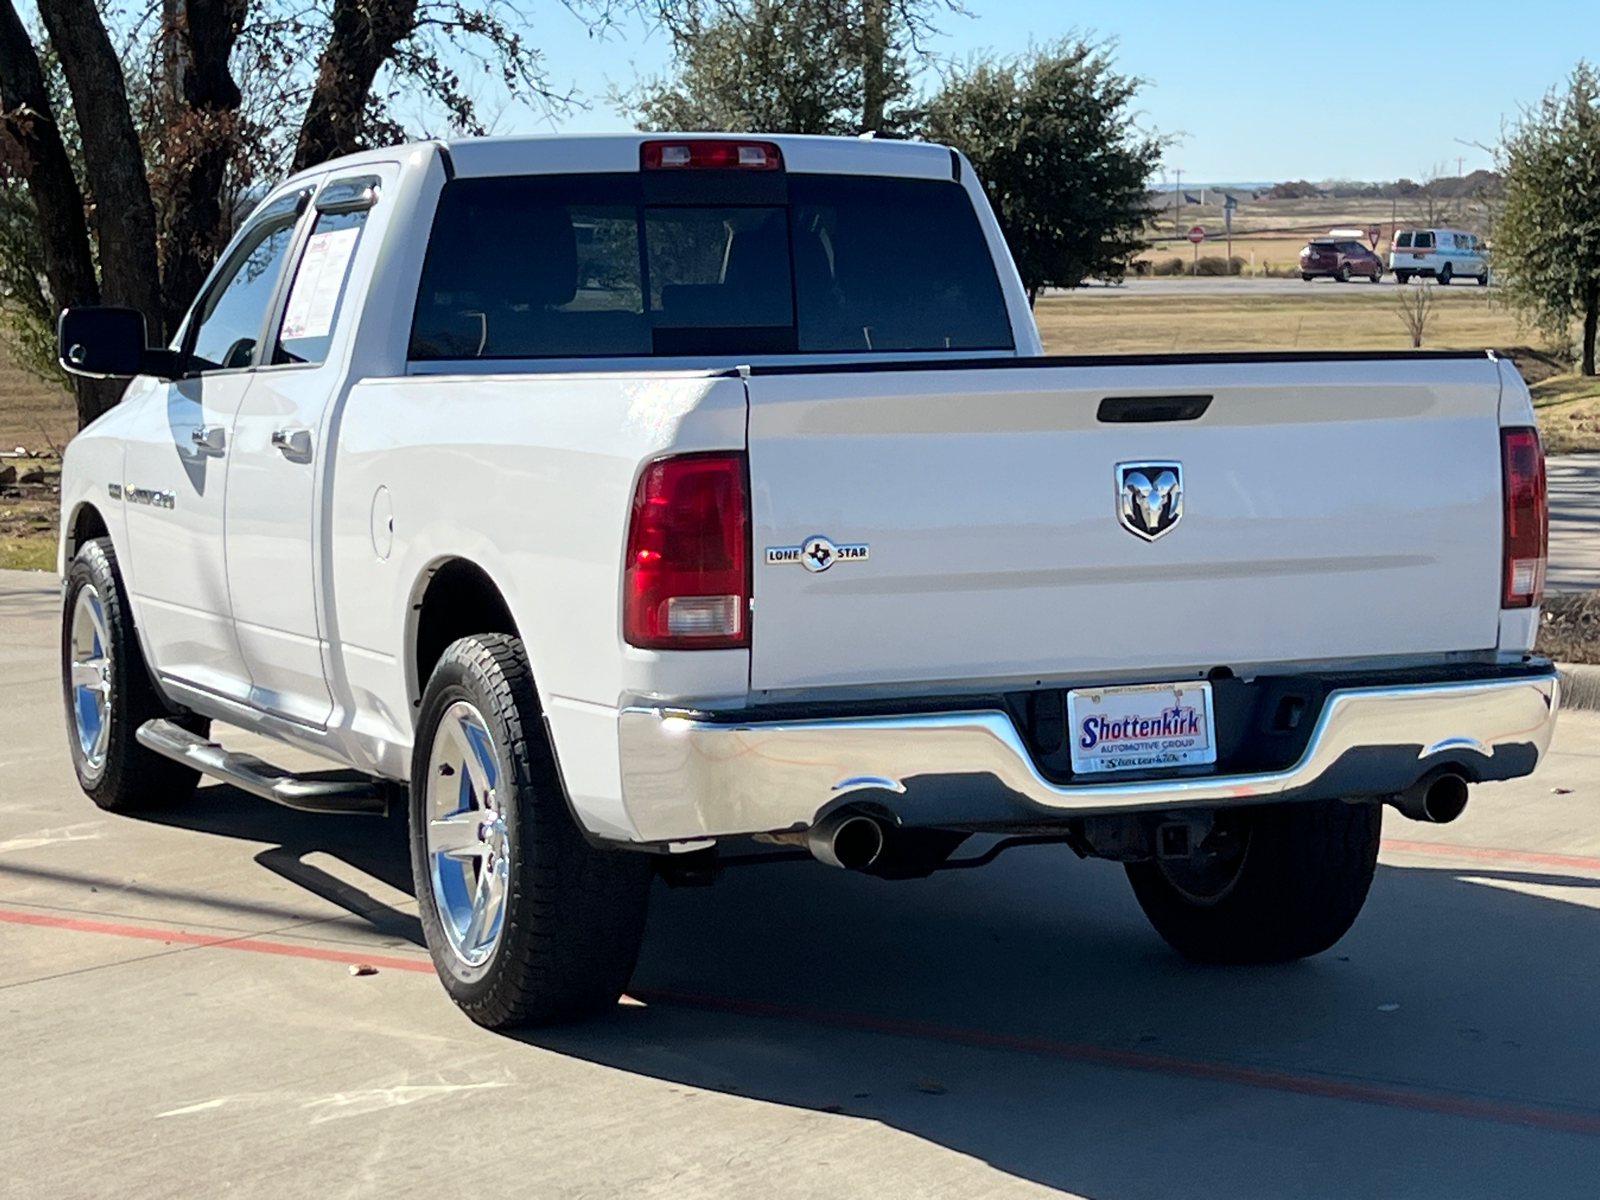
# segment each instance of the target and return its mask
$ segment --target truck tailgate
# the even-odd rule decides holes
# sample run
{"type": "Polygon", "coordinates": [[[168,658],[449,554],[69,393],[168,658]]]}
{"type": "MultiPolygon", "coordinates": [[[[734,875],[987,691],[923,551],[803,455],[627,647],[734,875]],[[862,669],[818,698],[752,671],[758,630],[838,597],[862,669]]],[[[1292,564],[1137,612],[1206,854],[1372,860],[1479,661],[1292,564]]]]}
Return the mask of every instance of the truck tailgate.
{"type": "Polygon", "coordinates": [[[1363,359],[1055,361],[906,368],[756,369],[749,378],[749,449],[755,548],[752,685],[755,690],[1115,675],[1488,649],[1497,645],[1502,523],[1497,368],[1486,356],[1363,359]],[[1153,509],[1134,518],[1162,524],[1163,470],[1181,477],[1182,517],[1152,541],[1122,523],[1123,463],[1153,509]],[[1105,398],[1154,398],[1130,415],[1174,419],[1102,420],[1105,398]],[[817,572],[792,551],[819,536],[841,549],[817,572]]]}

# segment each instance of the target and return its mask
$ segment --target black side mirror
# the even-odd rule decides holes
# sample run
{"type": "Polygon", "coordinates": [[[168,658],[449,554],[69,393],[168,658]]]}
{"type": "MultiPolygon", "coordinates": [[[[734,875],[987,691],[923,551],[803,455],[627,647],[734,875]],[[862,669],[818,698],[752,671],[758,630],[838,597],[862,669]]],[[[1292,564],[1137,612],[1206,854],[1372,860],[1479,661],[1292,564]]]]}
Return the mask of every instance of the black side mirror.
{"type": "Polygon", "coordinates": [[[144,315],[136,309],[107,306],[87,306],[64,309],[58,320],[58,358],[60,366],[70,374],[94,378],[129,377],[140,374],[150,374],[169,379],[181,376],[179,356],[170,350],[147,347],[147,330],[144,315]]]}

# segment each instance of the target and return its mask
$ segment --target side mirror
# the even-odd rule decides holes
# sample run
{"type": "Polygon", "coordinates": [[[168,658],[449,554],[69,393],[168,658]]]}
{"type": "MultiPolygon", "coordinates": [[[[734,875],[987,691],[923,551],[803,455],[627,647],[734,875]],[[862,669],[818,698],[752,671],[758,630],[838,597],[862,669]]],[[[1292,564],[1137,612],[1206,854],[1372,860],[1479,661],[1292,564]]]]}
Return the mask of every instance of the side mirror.
{"type": "Polygon", "coordinates": [[[169,379],[182,375],[178,355],[171,351],[147,346],[147,330],[144,315],[136,309],[107,306],[85,306],[63,310],[58,320],[58,362],[70,374],[94,378],[130,377],[140,374],[150,374],[169,379]]]}

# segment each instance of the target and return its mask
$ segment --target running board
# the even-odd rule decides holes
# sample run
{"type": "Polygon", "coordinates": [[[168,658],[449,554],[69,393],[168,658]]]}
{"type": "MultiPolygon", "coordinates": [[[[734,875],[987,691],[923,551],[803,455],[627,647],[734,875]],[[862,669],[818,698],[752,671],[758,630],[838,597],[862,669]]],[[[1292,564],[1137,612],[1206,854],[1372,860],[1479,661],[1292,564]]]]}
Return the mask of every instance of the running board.
{"type": "Polygon", "coordinates": [[[360,813],[381,815],[388,811],[384,785],[374,780],[338,781],[303,778],[245,753],[229,751],[163,718],[145,722],[136,732],[138,742],[151,751],[229,783],[243,791],[291,809],[317,813],[360,813]]]}

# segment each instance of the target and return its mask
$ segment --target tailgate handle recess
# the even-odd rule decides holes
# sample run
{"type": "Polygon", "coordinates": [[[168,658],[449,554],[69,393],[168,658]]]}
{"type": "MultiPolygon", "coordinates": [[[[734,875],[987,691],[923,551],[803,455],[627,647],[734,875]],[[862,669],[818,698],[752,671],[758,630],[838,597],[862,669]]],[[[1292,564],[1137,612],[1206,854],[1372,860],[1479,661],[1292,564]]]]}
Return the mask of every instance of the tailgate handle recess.
{"type": "Polygon", "coordinates": [[[1151,423],[1195,420],[1204,414],[1212,400],[1211,395],[1169,395],[1161,396],[1103,397],[1098,409],[1098,421],[1106,423],[1151,423]]]}

